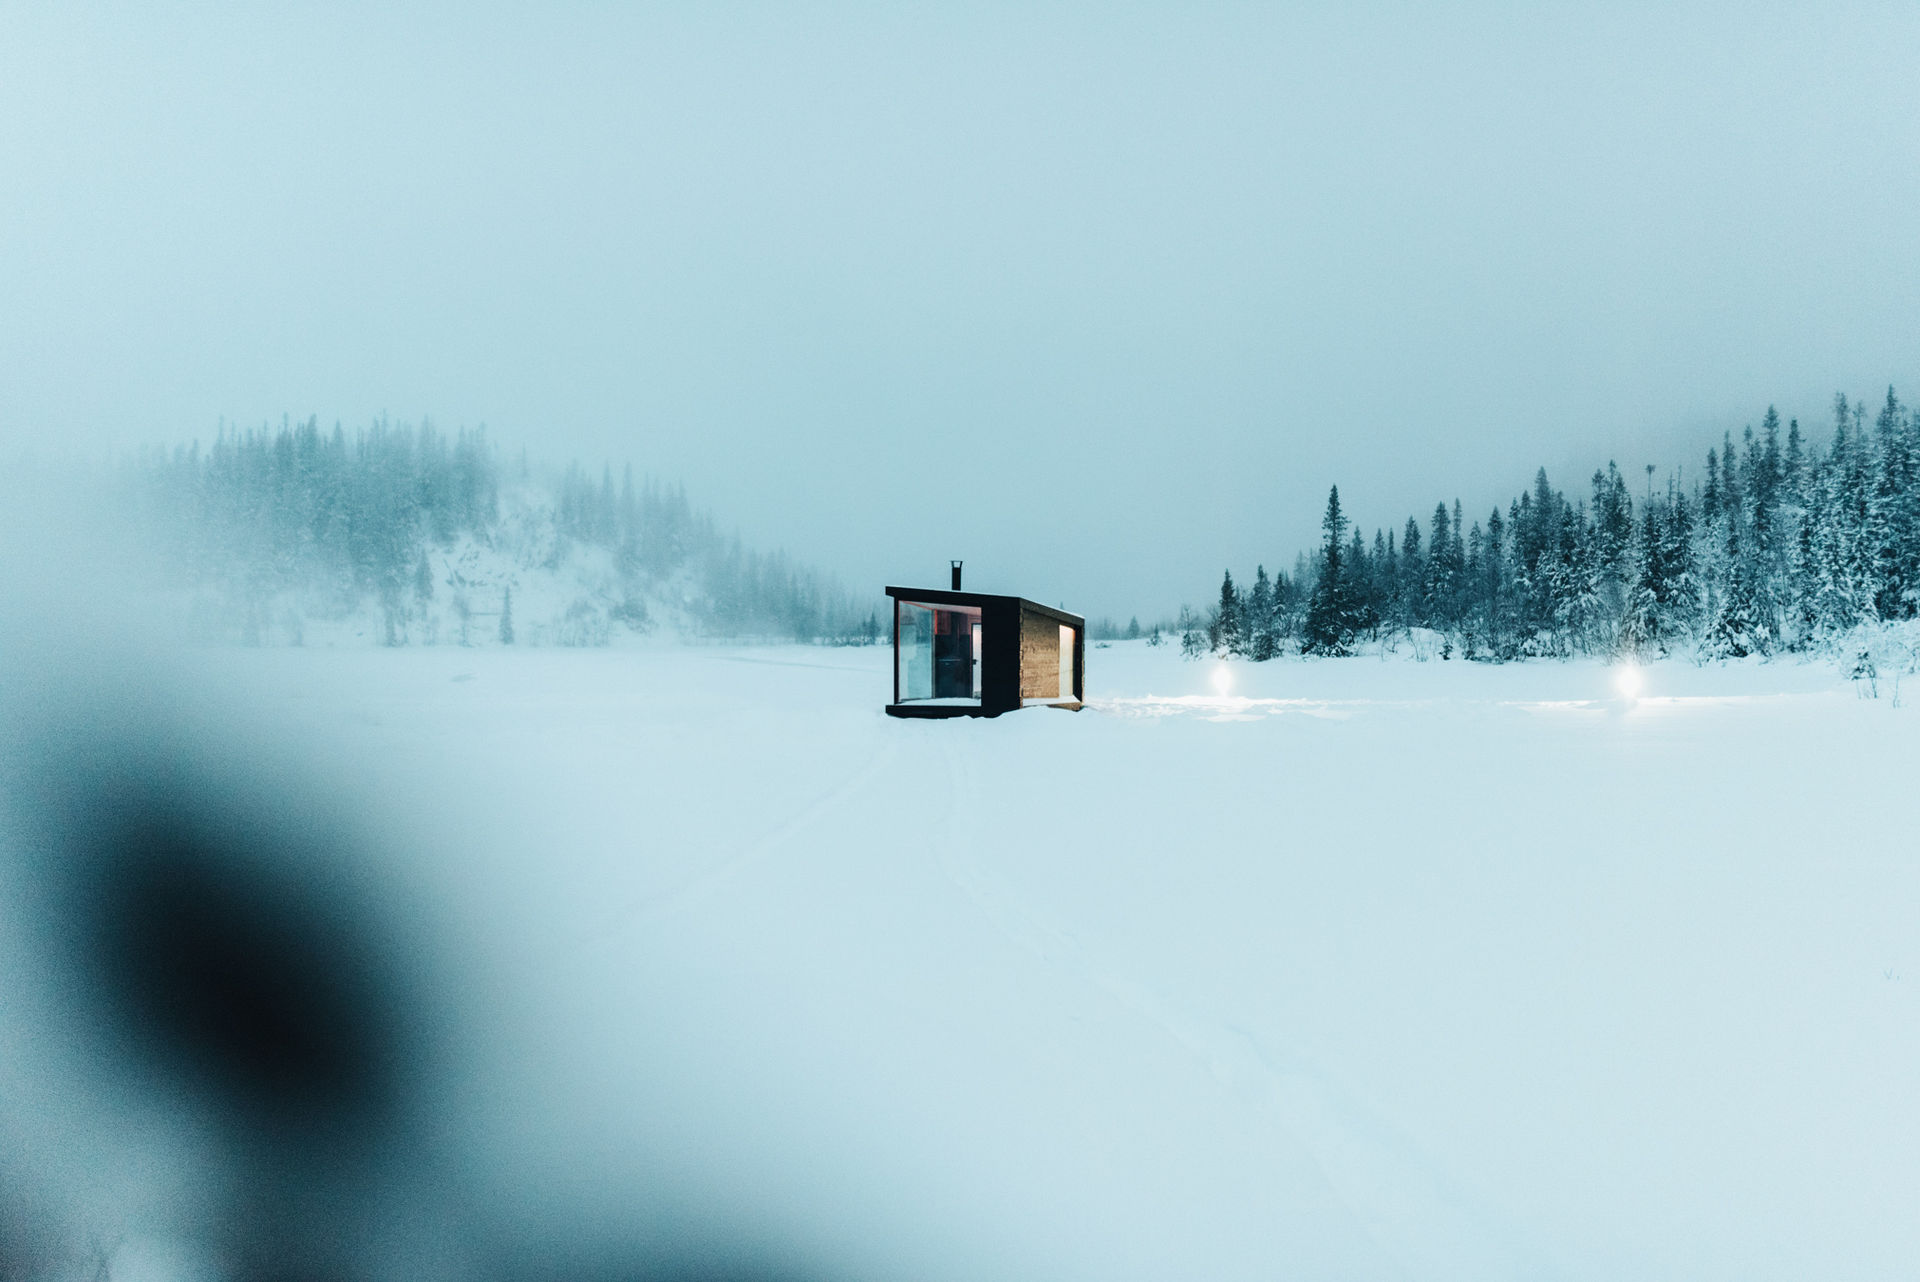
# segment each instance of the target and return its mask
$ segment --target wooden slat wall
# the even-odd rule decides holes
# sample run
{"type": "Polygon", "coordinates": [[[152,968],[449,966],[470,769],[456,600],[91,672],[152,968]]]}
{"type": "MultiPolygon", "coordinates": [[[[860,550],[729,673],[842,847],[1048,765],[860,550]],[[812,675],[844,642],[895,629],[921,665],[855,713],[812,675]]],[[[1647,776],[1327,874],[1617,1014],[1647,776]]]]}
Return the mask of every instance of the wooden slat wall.
{"type": "Polygon", "coordinates": [[[1057,699],[1060,691],[1060,624],[1053,618],[1023,608],[1020,621],[1020,698],[1057,699]]]}

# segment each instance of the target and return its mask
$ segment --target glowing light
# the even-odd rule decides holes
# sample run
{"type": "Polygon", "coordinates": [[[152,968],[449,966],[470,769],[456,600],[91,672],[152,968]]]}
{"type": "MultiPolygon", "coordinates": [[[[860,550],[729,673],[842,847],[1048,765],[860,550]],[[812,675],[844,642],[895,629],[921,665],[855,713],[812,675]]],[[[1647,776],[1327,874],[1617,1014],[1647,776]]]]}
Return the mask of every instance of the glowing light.
{"type": "Polygon", "coordinates": [[[1631,702],[1639,698],[1643,688],[1643,676],[1641,671],[1636,665],[1628,664],[1621,667],[1615,679],[1615,685],[1620,697],[1631,702]]]}
{"type": "Polygon", "coordinates": [[[1219,694],[1223,696],[1228,694],[1232,685],[1232,674],[1230,669],[1225,663],[1216,667],[1212,675],[1212,683],[1219,694]]]}

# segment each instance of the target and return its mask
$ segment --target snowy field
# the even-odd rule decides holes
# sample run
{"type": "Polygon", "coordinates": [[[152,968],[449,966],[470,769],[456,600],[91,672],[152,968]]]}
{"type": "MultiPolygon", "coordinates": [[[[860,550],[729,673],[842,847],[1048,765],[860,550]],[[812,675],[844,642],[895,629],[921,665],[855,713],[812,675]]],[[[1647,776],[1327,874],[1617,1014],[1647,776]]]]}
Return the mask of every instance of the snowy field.
{"type": "Polygon", "coordinates": [[[1132,643],[1088,649],[1088,711],[1032,710],[988,722],[887,719],[887,651],[810,648],[200,650],[177,661],[206,716],[274,727],[418,856],[407,877],[462,933],[488,1029],[450,1108],[497,1204],[582,1235],[736,1234],[805,1275],[943,1279],[1911,1278],[1920,1248],[1920,871],[1913,838],[1920,712],[1861,697],[1826,664],[1650,665],[1634,701],[1602,664],[1288,660],[1227,670],[1132,643]]]}

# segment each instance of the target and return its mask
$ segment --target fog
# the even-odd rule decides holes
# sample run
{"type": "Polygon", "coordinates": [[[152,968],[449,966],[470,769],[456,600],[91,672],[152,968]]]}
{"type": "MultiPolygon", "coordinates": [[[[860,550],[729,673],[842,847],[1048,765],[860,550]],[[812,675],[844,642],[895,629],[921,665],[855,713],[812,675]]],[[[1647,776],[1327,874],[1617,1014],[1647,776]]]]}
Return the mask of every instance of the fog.
{"type": "Polygon", "coordinates": [[[1914,373],[1920,194],[1920,9],[1889,7],[1366,10],[968,6],[953,12],[843,6],[483,11],[448,4],[401,17],[373,8],[241,15],[59,6],[0,15],[0,453],[107,453],[295,416],[355,426],[378,416],[488,427],[497,442],[559,459],[612,460],[680,481],[757,545],[785,548],[862,588],[937,579],[950,556],[968,560],[969,587],[1015,591],[1091,613],[1160,613],[1203,598],[1222,565],[1281,564],[1313,539],[1329,482],[1368,530],[1457,496],[1482,513],[1545,466],[1570,488],[1598,463],[1688,465],[1767,408],[1821,422],[1834,390],[1876,398],[1914,373]]]}

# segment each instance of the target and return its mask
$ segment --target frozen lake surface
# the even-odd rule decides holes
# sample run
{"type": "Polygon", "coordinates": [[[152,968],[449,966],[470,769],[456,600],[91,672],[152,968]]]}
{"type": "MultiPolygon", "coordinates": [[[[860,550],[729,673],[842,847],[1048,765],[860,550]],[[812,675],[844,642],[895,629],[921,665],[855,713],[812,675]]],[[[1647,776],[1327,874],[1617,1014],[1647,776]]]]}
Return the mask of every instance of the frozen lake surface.
{"type": "Polygon", "coordinates": [[[186,681],[311,747],[319,772],[405,833],[414,883],[462,928],[494,1021],[463,1087],[464,1130],[507,1204],[641,1236],[702,1225],[772,1242],[800,1268],[875,1277],[1036,1279],[1443,1278],[1705,1279],[1904,1278],[1920,1255],[1920,867],[1914,835],[1920,713],[1859,695],[1824,664],[1649,665],[1638,702],[1617,695],[1617,669],[1594,664],[1282,660],[1223,669],[1129,642],[1088,650],[1088,711],[1030,710],[992,721],[889,720],[886,650],[655,647],[626,651],[462,649],[198,651],[185,658],[186,681]]]}

